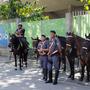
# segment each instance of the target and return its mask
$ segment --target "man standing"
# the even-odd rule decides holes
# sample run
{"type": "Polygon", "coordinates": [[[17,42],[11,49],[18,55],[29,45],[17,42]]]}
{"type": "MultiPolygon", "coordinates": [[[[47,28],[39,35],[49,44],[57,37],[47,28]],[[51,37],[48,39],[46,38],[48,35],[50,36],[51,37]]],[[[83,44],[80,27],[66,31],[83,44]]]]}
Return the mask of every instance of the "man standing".
{"type": "Polygon", "coordinates": [[[49,76],[49,80],[45,82],[48,83],[52,83],[52,64],[54,64],[55,74],[55,78],[53,82],[53,85],[57,84],[57,82],[59,71],[59,55],[62,49],[62,47],[59,39],[55,36],[56,34],[56,32],[52,30],[50,33],[51,38],[49,42],[49,46],[48,59],[49,62],[48,63],[49,76]]]}
{"type": "Polygon", "coordinates": [[[49,47],[49,43],[46,39],[46,36],[45,35],[41,35],[41,42],[39,42],[38,47],[38,51],[40,55],[40,61],[41,67],[43,70],[43,76],[44,74],[43,78],[46,82],[47,78],[47,61],[48,57],[47,54],[47,50],[49,47]],[[46,51],[45,52],[45,50],[46,50],[46,51]]]}

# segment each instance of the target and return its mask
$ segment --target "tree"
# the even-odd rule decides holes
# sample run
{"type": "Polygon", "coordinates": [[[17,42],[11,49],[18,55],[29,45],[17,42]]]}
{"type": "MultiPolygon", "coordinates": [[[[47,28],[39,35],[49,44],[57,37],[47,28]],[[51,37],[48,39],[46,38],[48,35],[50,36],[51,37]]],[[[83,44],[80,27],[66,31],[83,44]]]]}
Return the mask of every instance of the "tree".
{"type": "Polygon", "coordinates": [[[87,1],[86,2],[86,4],[84,6],[86,10],[89,10],[90,0],[81,0],[81,2],[87,1]]]}
{"type": "Polygon", "coordinates": [[[37,0],[33,2],[35,3],[28,2],[27,0],[24,4],[20,1],[22,0],[11,0],[7,1],[4,5],[3,3],[1,4],[0,5],[0,19],[3,20],[17,18],[21,18],[21,21],[33,21],[42,20],[49,19],[49,17],[47,16],[42,15],[43,12],[46,8],[46,6],[43,6],[39,8],[38,9],[37,4],[40,2],[37,0]]]}

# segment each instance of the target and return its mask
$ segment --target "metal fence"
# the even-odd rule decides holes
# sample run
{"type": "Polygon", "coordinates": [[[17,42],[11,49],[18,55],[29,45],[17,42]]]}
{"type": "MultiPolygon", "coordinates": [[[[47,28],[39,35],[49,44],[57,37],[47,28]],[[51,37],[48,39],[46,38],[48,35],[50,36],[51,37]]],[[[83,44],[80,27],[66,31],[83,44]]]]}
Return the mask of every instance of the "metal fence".
{"type": "Polygon", "coordinates": [[[73,12],[73,29],[74,33],[84,38],[85,38],[85,33],[88,35],[90,32],[90,11],[77,11],[73,12]]]}

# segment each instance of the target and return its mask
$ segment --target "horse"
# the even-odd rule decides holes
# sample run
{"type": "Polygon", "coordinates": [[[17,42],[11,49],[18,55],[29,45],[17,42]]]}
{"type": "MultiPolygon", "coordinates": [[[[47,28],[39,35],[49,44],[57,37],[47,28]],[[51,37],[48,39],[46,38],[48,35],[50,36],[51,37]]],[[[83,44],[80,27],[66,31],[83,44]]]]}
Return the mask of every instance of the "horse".
{"type": "MultiPolygon", "coordinates": [[[[81,67],[81,76],[79,80],[82,81],[83,81],[84,75],[85,61],[86,60],[81,59],[81,53],[84,40],[84,39],[79,36],[76,35],[72,32],[73,33],[69,32],[71,33],[67,33],[67,45],[66,49],[67,53],[70,53],[72,49],[72,47],[76,48],[77,52],[77,56],[80,61],[81,67]]],[[[73,63],[73,65],[74,65],[74,64],[73,63]]],[[[73,70],[74,70],[74,69],[73,68],[73,70]]]]}
{"type": "Polygon", "coordinates": [[[19,62],[20,64],[19,65],[21,71],[22,69],[23,64],[22,66],[23,63],[23,58],[26,66],[27,68],[27,59],[28,51],[26,50],[25,49],[24,45],[18,37],[17,38],[15,34],[11,34],[13,35],[10,34],[9,33],[10,37],[10,43],[8,45],[9,47],[13,46],[13,53],[15,60],[15,70],[17,70],[17,54],[19,57],[19,62]]]}
{"type": "Polygon", "coordinates": [[[70,66],[70,70],[71,74],[69,75],[69,79],[70,77],[73,81],[74,79],[74,71],[73,68],[74,70],[73,64],[74,64],[73,60],[74,62],[73,58],[74,60],[76,56],[77,57],[76,53],[76,49],[72,47],[71,53],[69,54],[66,53],[66,49],[67,43],[66,45],[67,40],[66,37],[63,37],[57,36],[61,42],[62,48],[63,46],[62,53],[62,58],[63,56],[62,60],[64,61],[64,70],[66,67],[66,56],[67,56],[70,66]],[[75,54],[74,52],[75,50],[75,54]]]}
{"type": "Polygon", "coordinates": [[[86,39],[84,41],[81,53],[81,58],[85,59],[85,61],[87,69],[87,77],[86,82],[89,82],[89,78],[90,74],[89,76],[90,70],[90,33],[88,36],[85,34],[86,39]]]}
{"type": "Polygon", "coordinates": [[[38,44],[41,40],[37,37],[36,39],[33,39],[33,37],[30,38],[34,41],[32,42],[33,46],[33,50],[37,55],[37,62],[39,57],[40,56],[37,50],[38,44]]]}
{"type": "MultiPolygon", "coordinates": [[[[65,52],[66,44],[66,38],[65,37],[57,36],[56,37],[60,40],[62,48],[61,54],[60,57],[61,55],[60,60],[63,62],[64,66],[63,71],[66,71],[66,56],[65,52]]],[[[60,62],[59,61],[59,63],[60,63],[60,62]]]]}

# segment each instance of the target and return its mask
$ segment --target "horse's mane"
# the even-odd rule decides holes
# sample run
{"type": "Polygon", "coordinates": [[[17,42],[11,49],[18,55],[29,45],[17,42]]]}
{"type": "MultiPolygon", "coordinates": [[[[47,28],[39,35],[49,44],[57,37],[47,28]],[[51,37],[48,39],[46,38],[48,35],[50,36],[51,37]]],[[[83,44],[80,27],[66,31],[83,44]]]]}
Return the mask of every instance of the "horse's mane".
{"type": "Polygon", "coordinates": [[[77,40],[81,40],[81,41],[85,40],[85,39],[71,32],[70,33],[69,31],[68,36],[72,36],[77,37],[77,40]]]}
{"type": "MultiPolygon", "coordinates": [[[[77,35],[76,36],[78,40],[84,40],[85,40],[85,39],[77,35]]],[[[75,35],[75,34],[74,33],[74,35],[75,35]]]]}
{"type": "Polygon", "coordinates": [[[65,49],[66,45],[66,37],[60,36],[56,36],[61,42],[61,44],[65,49]]]}

